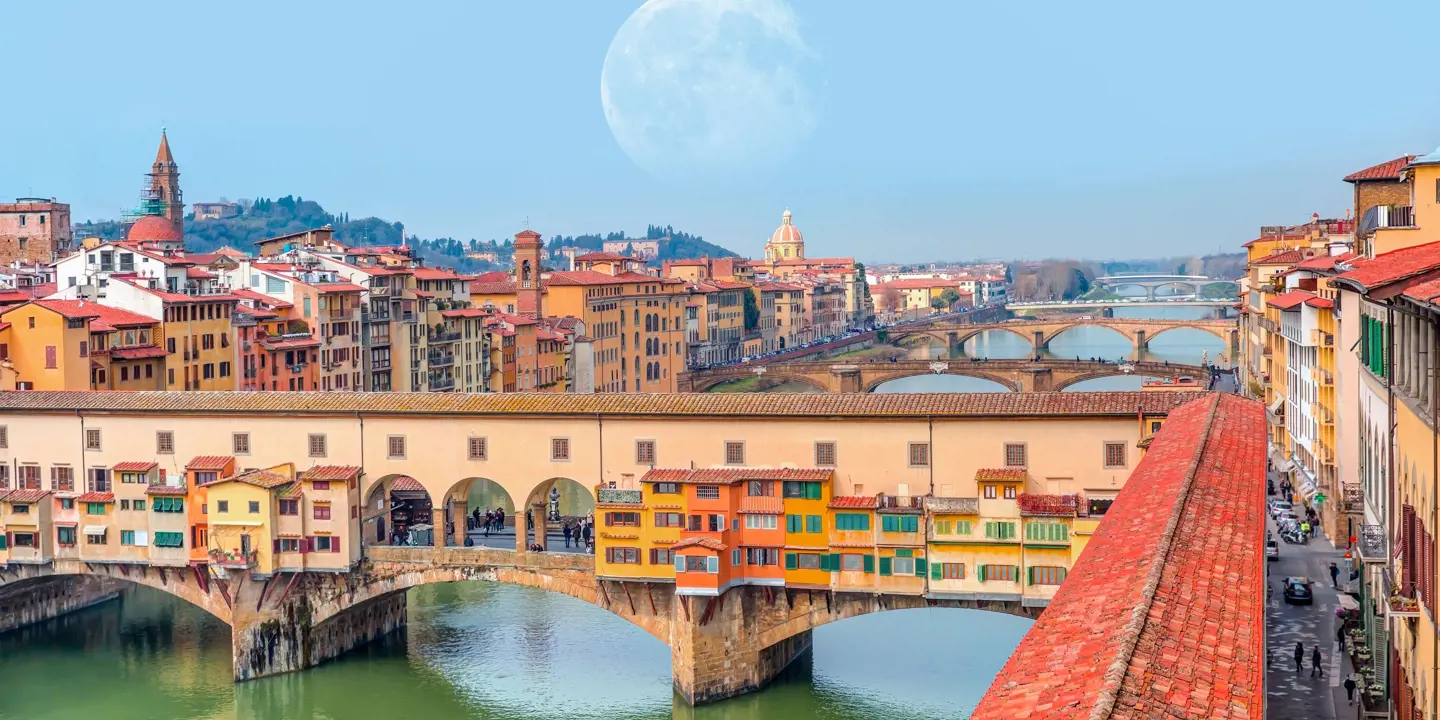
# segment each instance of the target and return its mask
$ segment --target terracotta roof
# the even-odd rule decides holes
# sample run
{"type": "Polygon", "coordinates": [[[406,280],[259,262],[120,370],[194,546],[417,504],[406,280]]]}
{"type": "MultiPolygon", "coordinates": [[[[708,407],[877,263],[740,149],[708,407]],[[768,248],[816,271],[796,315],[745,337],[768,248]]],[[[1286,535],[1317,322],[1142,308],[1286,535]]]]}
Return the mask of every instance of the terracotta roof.
{"type": "Polygon", "coordinates": [[[11,491],[3,496],[3,501],[9,503],[33,503],[38,502],[50,495],[50,491],[38,489],[23,489],[11,491]]]}
{"type": "Polygon", "coordinates": [[[317,465],[300,473],[300,479],[307,481],[344,481],[358,476],[361,468],[353,466],[317,465]]]}
{"type": "Polygon", "coordinates": [[[479,317],[487,317],[494,313],[483,308],[473,308],[465,308],[441,311],[440,314],[444,317],[450,318],[479,317]]]}
{"type": "Polygon", "coordinates": [[[1006,468],[995,468],[977,469],[975,476],[975,481],[992,481],[1023,482],[1028,480],[1029,476],[1027,468],[1004,467],[1006,468]]]}
{"type": "Polygon", "coordinates": [[[358,393],[302,392],[266,393],[212,392],[0,391],[0,411],[72,413],[77,410],[102,410],[123,413],[185,413],[202,412],[337,415],[371,414],[520,415],[582,416],[615,415],[735,417],[1052,417],[1057,416],[1134,417],[1141,408],[1146,414],[1163,415],[1204,393],[1124,391],[1096,392],[968,393],[676,393],[555,394],[551,393],[358,393]]]}
{"type": "Polygon", "coordinates": [[[158,463],[151,461],[129,461],[116,464],[110,468],[112,472],[147,472],[153,468],[157,467],[158,463]]]}
{"type": "Polygon", "coordinates": [[[1349,271],[1332,278],[1332,284],[1351,286],[1363,293],[1381,286],[1411,278],[1440,268],[1440,241],[1380,254],[1349,271]]]}
{"type": "Polygon", "coordinates": [[[617,260],[639,260],[641,259],[615,253],[607,252],[592,252],[581,255],[577,255],[574,259],[577,261],[617,260]]]}
{"type": "Polygon", "coordinates": [[[683,284],[682,280],[647,275],[631,272],[624,272],[611,275],[594,271],[579,270],[575,271],[559,271],[551,273],[547,279],[547,283],[551,285],[567,286],[582,285],[608,285],[624,283],[655,283],[667,285],[678,285],[683,284]]]}
{"type": "Polygon", "coordinates": [[[470,295],[499,294],[505,294],[514,293],[516,290],[514,282],[510,280],[502,280],[498,281],[475,281],[470,284],[470,295]]]}
{"type": "Polygon", "coordinates": [[[172,222],[161,216],[147,215],[138,219],[127,231],[126,240],[131,242],[148,241],[178,241],[182,239],[181,233],[172,222]]]}
{"type": "Polygon", "coordinates": [[[115,348],[110,351],[110,355],[113,360],[129,360],[159,358],[168,355],[167,351],[163,348],[153,345],[141,346],[115,348]]]}
{"type": "Polygon", "coordinates": [[[187,489],[184,485],[180,486],[157,484],[152,484],[147,487],[146,493],[150,495],[182,496],[187,494],[187,489]]]}
{"type": "Polygon", "coordinates": [[[1267,305],[1284,310],[1296,308],[1303,304],[1318,308],[1333,308],[1333,301],[1316,295],[1308,291],[1298,290],[1292,290],[1269,299],[1267,305]]]}
{"type": "Polygon", "coordinates": [[[240,482],[264,489],[272,489],[293,482],[293,477],[269,470],[253,470],[248,472],[218,479],[201,485],[207,487],[230,482],[240,482]]]}
{"type": "Polygon", "coordinates": [[[782,498],[773,496],[765,497],[743,497],[738,512],[744,514],[784,514],[784,504],[782,498]]]}
{"type": "MultiPolygon", "coordinates": [[[[98,319],[91,324],[92,331],[103,329],[113,330],[118,328],[151,326],[159,323],[158,319],[119,308],[91,302],[87,304],[87,309],[94,309],[98,314],[98,319]]],[[[45,302],[56,302],[54,301],[41,301],[45,302]]]]}
{"type": "Polygon", "coordinates": [[[672,550],[677,550],[697,546],[718,552],[726,550],[727,546],[723,543],[717,540],[706,537],[691,537],[680,541],[672,545],[672,550]]]}
{"type": "Polygon", "coordinates": [[[355,284],[347,282],[320,282],[310,284],[315,288],[323,292],[349,293],[353,292],[355,293],[364,292],[365,288],[355,284]]]}
{"type": "Polygon", "coordinates": [[[1042,516],[1075,517],[1077,509],[1077,498],[1074,494],[1056,495],[1047,495],[1027,493],[1020,493],[1017,499],[1017,504],[1022,515],[1031,516],[1042,516]]]}
{"type": "Polygon", "coordinates": [[[229,456],[196,456],[190,460],[185,467],[186,470],[201,471],[222,471],[226,468],[227,464],[233,461],[233,458],[229,456]]]}
{"type": "Polygon", "coordinates": [[[1440,297],[1440,279],[1425,282],[1406,288],[1403,294],[1405,297],[1422,303],[1434,304],[1434,300],[1440,297]]]}
{"type": "Polygon", "coordinates": [[[109,492],[88,492],[80,495],[75,499],[79,502],[90,503],[111,503],[115,502],[114,494],[109,492]]]}
{"type": "Polygon", "coordinates": [[[99,304],[93,301],[75,300],[62,300],[40,299],[33,301],[35,305],[48,309],[69,319],[77,319],[96,318],[100,316],[99,304]]]}
{"type": "Polygon", "coordinates": [[[277,338],[271,336],[258,341],[265,348],[269,350],[274,350],[313,347],[318,347],[320,343],[319,339],[312,336],[296,337],[292,338],[288,337],[277,338]]]}
{"type": "Polygon", "coordinates": [[[852,509],[872,509],[876,507],[878,499],[874,496],[833,496],[829,504],[829,508],[843,509],[847,508],[852,509]]]}
{"type": "Polygon", "coordinates": [[[215,274],[201,268],[193,267],[186,267],[186,279],[214,279],[217,277],[215,274]]]}
{"type": "Polygon", "coordinates": [[[1289,249],[1291,250],[1281,250],[1264,257],[1251,261],[1251,264],[1283,264],[1287,265],[1296,263],[1305,259],[1305,254],[1299,250],[1289,249]]]}
{"type": "Polygon", "coordinates": [[[641,482],[672,482],[696,484],[731,484],[747,480],[798,481],[821,481],[830,479],[834,472],[830,470],[791,468],[723,468],[701,469],[670,469],[656,468],[649,471],[641,478],[641,482]]]}
{"type": "Polygon", "coordinates": [[[466,278],[449,269],[428,267],[418,267],[412,269],[412,275],[419,280],[462,280],[466,278]]]}
{"type": "Polygon", "coordinates": [[[391,488],[392,491],[418,491],[425,492],[425,488],[416,479],[406,476],[401,476],[393,481],[391,488]]]}
{"type": "Polygon", "coordinates": [[[233,289],[232,294],[240,298],[246,299],[262,303],[271,308],[286,308],[293,307],[293,304],[287,302],[281,299],[267,295],[248,289],[243,288],[234,290],[233,289]]]}
{"type": "Polygon", "coordinates": [[[1344,177],[1342,181],[1349,182],[1381,180],[1399,180],[1402,169],[1418,156],[1414,155],[1407,155],[1354,172],[1344,177]]]}
{"type": "Polygon", "coordinates": [[[301,484],[297,482],[293,482],[276,491],[275,496],[282,499],[293,499],[303,497],[303,488],[301,484]]]}
{"type": "Polygon", "coordinates": [[[974,720],[1013,720],[1017,718],[1138,719],[1145,718],[1227,718],[1253,720],[1261,717],[1264,700],[1264,534],[1265,422],[1261,403],[1218,393],[1173,412],[1053,599],[1009,659],[970,718],[974,720]],[[1191,518],[1223,518],[1224,522],[1192,522],[1191,518]]]}
{"type": "Polygon", "coordinates": [[[1354,253],[1347,252],[1337,255],[1320,255],[1302,261],[1296,264],[1292,270],[1297,269],[1320,271],[1333,270],[1337,264],[1351,260],[1357,256],[1354,253]]]}

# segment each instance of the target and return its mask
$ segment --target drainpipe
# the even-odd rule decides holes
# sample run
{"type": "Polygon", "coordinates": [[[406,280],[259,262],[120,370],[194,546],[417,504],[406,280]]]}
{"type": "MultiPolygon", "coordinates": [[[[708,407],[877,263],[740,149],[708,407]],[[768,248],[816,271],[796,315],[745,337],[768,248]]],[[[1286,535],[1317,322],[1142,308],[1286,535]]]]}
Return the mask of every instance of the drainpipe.
{"type": "Polygon", "coordinates": [[[597,421],[598,449],[597,483],[597,498],[599,488],[604,486],[603,436],[603,415],[597,412],[596,417],[597,421]]]}
{"type": "MultiPolygon", "coordinates": [[[[88,484],[88,474],[85,459],[86,444],[85,443],[86,431],[84,418],[81,410],[77,408],[75,412],[80,424],[80,438],[81,453],[79,459],[79,464],[80,476],[77,480],[81,483],[81,487],[86,487],[88,484]]],[[[18,459],[17,459],[12,473],[13,483],[18,483],[18,459]]]]}
{"type": "MultiPolygon", "coordinates": [[[[360,496],[359,528],[353,542],[360,543],[360,563],[364,562],[366,554],[366,547],[364,528],[366,504],[367,496],[362,486],[358,488],[360,496]]],[[[357,479],[357,485],[362,484],[365,477],[364,466],[364,437],[363,417],[358,409],[355,414],[359,426],[360,470],[357,479]]]]}
{"type": "Polygon", "coordinates": [[[928,466],[929,482],[929,494],[933,497],[935,489],[934,477],[935,457],[935,447],[933,441],[933,417],[927,415],[927,446],[930,454],[928,466]]]}

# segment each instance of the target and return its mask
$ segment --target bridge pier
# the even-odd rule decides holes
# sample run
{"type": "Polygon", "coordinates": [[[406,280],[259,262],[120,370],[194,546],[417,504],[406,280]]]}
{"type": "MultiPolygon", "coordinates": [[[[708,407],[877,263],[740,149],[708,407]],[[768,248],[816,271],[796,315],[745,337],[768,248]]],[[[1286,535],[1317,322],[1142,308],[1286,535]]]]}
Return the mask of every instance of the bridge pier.
{"type": "Polygon", "coordinates": [[[1146,350],[1148,347],[1148,338],[1145,330],[1141,329],[1136,329],[1135,346],[1137,353],[1146,350]]]}
{"type": "Polygon", "coordinates": [[[950,358],[960,357],[964,355],[964,351],[963,344],[960,340],[960,333],[952,331],[947,333],[947,351],[950,358]]]}
{"type": "Polygon", "coordinates": [[[1021,392],[1050,391],[1055,389],[1053,373],[1050,368],[1036,368],[1027,370],[1020,374],[1021,380],[1021,392]]]}
{"type": "Polygon", "coordinates": [[[116,598],[122,588],[122,583],[108,578],[89,576],[60,576],[35,581],[0,593],[0,634],[42,622],[116,598]]]}
{"type": "Polygon", "coordinates": [[[786,597],[796,592],[778,588],[742,586],[729,590],[717,597],[677,596],[671,623],[672,672],[675,690],[692,705],[711,703],[761,689],[811,647],[811,629],[805,628],[767,645],[764,633],[791,620],[793,605],[786,597]]]}
{"type": "Polygon", "coordinates": [[[1034,355],[1032,355],[1032,358],[1046,348],[1048,344],[1045,339],[1045,332],[1042,330],[1035,330],[1033,334],[1032,342],[1034,355]]]}
{"type": "Polygon", "coordinates": [[[244,681],[306,669],[404,628],[408,619],[405,590],[394,591],[344,609],[317,624],[311,624],[324,600],[313,587],[288,594],[273,607],[265,608],[263,603],[286,590],[278,585],[290,582],[283,572],[271,583],[260,581],[241,582],[236,587],[232,641],[234,680],[244,681]]]}
{"type": "Polygon", "coordinates": [[[859,393],[864,391],[860,367],[856,365],[832,365],[830,369],[830,388],[832,392],[851,393],[859,393]]]}

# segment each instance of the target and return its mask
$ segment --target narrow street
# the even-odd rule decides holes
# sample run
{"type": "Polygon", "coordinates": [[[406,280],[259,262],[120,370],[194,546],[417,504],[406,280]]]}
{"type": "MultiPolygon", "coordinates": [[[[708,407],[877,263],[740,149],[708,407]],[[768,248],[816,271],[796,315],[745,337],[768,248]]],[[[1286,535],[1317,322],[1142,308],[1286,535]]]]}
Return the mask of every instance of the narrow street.
{"type": "MultiPolygon", "coordinates": [[[[1332,586],[1329,564],[1335,561],[1342,569],[1341,583],[1345,580],[1343,550],[1337,550],[1323,535],[1304,545],[1289,544],[1280,539],[1280,559],[1268,562],[1268,581],[1272,594],[1267,604],[1267,647],[1270,654],[1267,664],[1267,717],[1271,720],[1348,720],[1360,717],[1360,704],[1348,705],[1342,683],[1353,669],[1350,660],[1341,653],[1336,635],[1338,592],[1332,586]],[[1314,587],[1314,602],[1310,605],[1293,605],[1283,602],[1282,581],[1287,576],[1309,577],[1314,587]],[[1312,677],[1311,654],[1318,643],[1323,657],[1324,677],[1312,677]],[[1293,651],[1298,641],[1304,646],[1304,669],[1297,672],[1293,651]]],[[[1269,520],[1270,531],[1279,539],[1274,521],[1269,520]]]]}

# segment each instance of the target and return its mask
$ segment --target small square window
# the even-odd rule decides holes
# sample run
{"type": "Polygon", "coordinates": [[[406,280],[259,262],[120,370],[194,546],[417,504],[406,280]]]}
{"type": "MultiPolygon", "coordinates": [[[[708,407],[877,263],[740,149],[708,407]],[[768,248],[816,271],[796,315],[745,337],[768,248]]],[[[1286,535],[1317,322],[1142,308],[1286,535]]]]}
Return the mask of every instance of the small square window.
{"type": "Polygon", "coordinates": [[[8,426],[0,426],[0,449],[5,449],[9,447],[8,442],[8,426]]]}
{"type": "Polygon", "coordinates": [[[260,501],[248,501],[248,509],[250,514],[258,514],[260,511],[260,501]]]}
{"type": "Polygon", "coordinates": [[[639,465],[654,465],[656,462],[656,444],[654,440],[635,440],[635,462],[639,465]]]}
{"type": "Polygon", "coordinates": [[[156,450],[157,454],[174,454],[174,442],[173,431],[157,431],[156,436],[156,450]]]}
{"type": "Polygon", "coordinates": [[[836,443],[832,441],[817,441],[814,446],[815,464],[818,467],[832,467],[836,466],[836,443]]]}
{"type": "Polygon", "coordinates": [[[387,437],[387,455],[388,459],[405,459],[406,455],[406,440],[405,436],[395,435],[387,437]]]}
{"type": "Polygon", "coordinates": [[[1104,462],[1105,468],[1113,468],[1118,469],[1127,467],[1126,450],[1126,444],[1123,442],[1106,442],[1104,445],[1104,462]]]}
{"type": "Polygon", "coordinates": [[[569,438],[552,438],[551,457],[551,461],[568,461],[571,459],[569,438]]]}
{"type": "Polygon", "coordinates": [[[249,433],[232,433],[232,449],[234,455],[246,455],[250,454],[251,449],[249,433]]]}
{"type": "Polygon", "coordinates": [[[1005,463],[1006,467],[1024,468],[1028,466],[1028,456],[1026,443],[1006,443],[1004,447],[1005,455],[1005,463]]]}
{"type": "Polygon", "coordinates": [[[469,460],[476,461],[483,461],[487,459],[488,455],[487,441],[485,437],[469,437],[467,440],[467,456],[469,460]]]}
{"type": "Polygon", "coordinates": [[[228,500],[221,500],[217,502],[217,513],[228,513],[228,500]]]}
{"type": "Polygon", "coordinates": [[[319,458],[326,457],[327,452],[326,443],[326,436],[323,434],[310,434],[308,437],[308,451],[310,457],[319,458]]]}
{"type": "Polygon", "coordinates": [[[95,451],[101,450],[101,431],[97,428],[87,428],[85,432],[85,444],[86,450],[95,451]]]}
{"type": "Polygon", "coordinates": [[[930,447],[929,443],[921,442],[913,442],[908,444],[908,463],[910,467],[928,467],[930,464],[930,447]]]}
{"type": "Polygon", "coordinates": [[[725,444],[725,464],[730,465],[745,465],[745,444],[742,442],[728,441],[725,444]]]}

